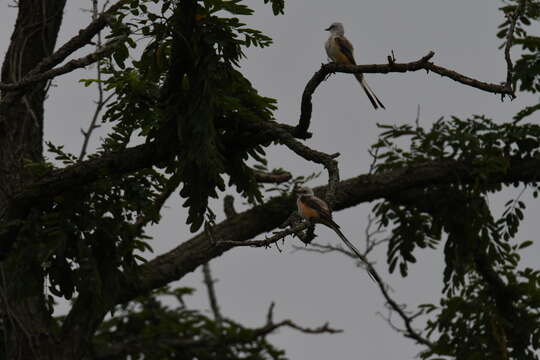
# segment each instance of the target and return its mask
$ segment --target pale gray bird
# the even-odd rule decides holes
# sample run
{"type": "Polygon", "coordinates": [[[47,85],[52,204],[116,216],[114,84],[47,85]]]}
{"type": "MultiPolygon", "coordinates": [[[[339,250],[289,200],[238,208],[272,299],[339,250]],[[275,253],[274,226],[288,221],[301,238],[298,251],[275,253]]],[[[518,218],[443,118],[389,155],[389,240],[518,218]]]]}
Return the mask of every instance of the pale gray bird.
{"type": "MultiPolygon", "coordinates": [[[[328,56],[331,60],[337,63],[351,65],[356,65],[353,53],[353,46],[344,35],[344,28],[343,24],[339,22],[335,22],[328,27],[325,31],[330,31],[330,35],[325,44],[325,48],[328,56]]],[[[355,76],[365,92],[369,99],[375,109],[379,107],[385,109],[385,107],[372,90],[367,83],[362,73],[356,73],[355,76]]]]}

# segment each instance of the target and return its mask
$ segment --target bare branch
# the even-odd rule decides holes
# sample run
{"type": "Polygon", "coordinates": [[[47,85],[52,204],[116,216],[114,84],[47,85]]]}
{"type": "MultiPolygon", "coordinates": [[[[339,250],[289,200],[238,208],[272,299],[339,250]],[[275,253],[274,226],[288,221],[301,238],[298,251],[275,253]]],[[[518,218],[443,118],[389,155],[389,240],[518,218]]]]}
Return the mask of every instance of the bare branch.
{"type": "Polygon", "coordinates": [[[389,294],[390,288],[383,280],[372,264],[367,258],[367,254],[372,251],[375,246],[383,242],[388,241],[388,238],[378,239],[373,239],[373,236],[381,232],[378,230],[370,231],[375,219],[370,216],[365,230],[366,242],[366,249],[361,258],[362,261],[358,261],[359,255],[344,249],[339,246],[313,244],[315,249],[307,249],[296,248],[304,251],[320,253],[338,252],[355,260],[358,266],[367,270],[370,274],[377,284],[390,310],[389,316],[385,318],[392,328],[417,341],[417,342],[432,348],[433,344],[414,329],[412,325],[413,320],[423,312],[412,315],[407,314],[402,306],[397,303],[389,294]],[[402,320],[405,326],[405,330],[400,329],[393,324],[391,320],[391,316],[392,312],[396,312],[402,320]]]}
{"type": "MultiPolygon", "coordinates": [[[[119,0],[100,16],[89,24],[86,28],[80,30],[77,35],[73,37],[51,55],[41,60],[32,70],[28,71],[23,78],[15,78],[16,84],[23,83],[25,87],[17,86],[9,94],[5,94],[0,102],[0,114],[5,113],[15,101],[25,94],[30,85],[36,83],[35,78],[39,78],[45,80],[87,65],[96,61],[105,54],[101,53],[94,53],[82,58],[68,62],[67,64],[57,69],[52,69],[57,65],[64,61],[68,56],[90,43],[93,37],[106,26],[110,22],[112,14],[128,3],[128,0],[119,0]],[[47,72],[47,76],[42,74],[47,72]]],[[[9,86],[14,84],[0,83],[1,88],[8,92],[9,86]]],[[[106,52],[112,49],[108,47],[102,50],[106,52]]]]}
{"type": "Polygon", "coordinates": [[[270,247],[270,245],[274,244],[281,240],[285,241],[286,236],[293,235],[308,228],[311,224],[306,222],[302,222],[285,230],[276,232],[270,237],[266,239],[262,240],[238,241],[230,241],[226,240],[220,241],[216,245],[229,248],[236,247],[243,247],[247,246],[252,247],[270,247]]]}
{"type": "MultiPolygon", "coordinates": [[[[207,263],[203,264],[202,269],[204,282],[207,289],[208,296],[211,309],[214,315],[214,318],[218,326],[221,326],[223,318],[221,314],[214,285],[215,281],[212,277],[211,272],[210,265],[208,261],[207,263]]],[[[234,207],[234,197],[230,195],[226,195],[224,199],[224,211],[228,219],[236,215],[236,211],[234,207]]]]}
{"type": "Polygon", "coordinates": [[[110,41],[102,47],[94,52],[78,59],[74,59],[59,67],[32,75],[25,76],[21,81],[14,83],[0,83],[0,89],[3,90],[9,91],[22,89],[36,83],[51,79],[58,76],[71,72],[76,69],[85,67],[96,62],[112,53],[118,44],[126,38],[122,37],[117,39],[110,41]]]}
{"type": "Polygon", "coordinates": [[[427,55],[416,61],[407,63],[399,63],[391,62],[387,64],[359,65],[346,65],[334,63],[323,64],[320,69],[313,76],[307,84],[302,95],[301,112],[299,123],[296,128],[295,136],[301,138],[308,131],[310,124],[312,112],[312,96],[317,88],[327,77],[327,75],[338,72],[343,73],[396,73],[423,70],[431,71],[460,83],[488,92],[505,95],[513,96],[513,91],[504,84],[486,83],[461,74],[449,69],[436,65],[429,61],[434,56],[434,52],[430,51],[427,55]]]}
{"type": "Polygon", "coordinates": [[[334,334],[343,332],[343,330],[330,328],[328,322],[319,327],[315,328],[311,328],[300,326],[290,319],[286,319],[279,322],[275,323],[273,319],[273,311],[276,303],[272,302],[267,313],[267,319],[266,323],[263,327],[253,330],[257,337],[261,336],[265,336],[273,332],[281,327],[289,327],[299,331],[303,333],[310,334],[318,334],[325,333],[334,334]]]}
{"type": "MultiPolygon", "coordinates": [[[[112,92],[105,100],[103,97],[103,89],[102,78],[101,65],[98,61],[97,66],[96,74],[97,76],[97,86],[98,98],[96,102],[96,108],[93,115],[92,119],[86,131],[81,130],[84,138],[79,157],[78,161],[82,160],[86,154],[89,141],[93,131],[100,126],[96,124],[102,109],[107,102],[115,95],[112,92]]],[[[99,15],[98,4],[98,0],[92,0],[92,20],[96,20],[99,15]]],[[[101,50],[102,46],[101,30],[97,35],[96,51],[101,50]]]]}
{"type": "Polygon", "coordinates": [[[269,124],[265,124],[266,130],[274,136],[291,150],[306,160],[321,164],[327,169],[329,177],[328,184],[328,190],[326,193],[326,200],[331,207],[333,206],[335,199],[335,193],[337,184],[339,181],[339,172],[338,163],[335,159],[340,155],[339,153],[331,154],[331,155],[312,149],[296,140],[292,134],[278,127],[268,123],[269,124]]]}
{"type": "Polygon", "coordinates": [[[205,263],[202,267],[203,277],[203,281],[207,289],[209,300],[210,306],[216,322],[219,327],[222,323],[222,317],[218,303],[214,285],[215,281],[212,277],[209,263],[205,263]]]}
{"type": "Polygon", "coordinates": [[[111,15],[127,4],[129,0],[120,0],[90,23],[87,27],[80,30],[77,35],[73,37],[57,50],[50,56],[44,59],[32,70],[28,74],[28,76],[32,76],[50,69],[62,62],[70,55],[76,51],[90,43],[93,37],[109,24],[111,15]]]}

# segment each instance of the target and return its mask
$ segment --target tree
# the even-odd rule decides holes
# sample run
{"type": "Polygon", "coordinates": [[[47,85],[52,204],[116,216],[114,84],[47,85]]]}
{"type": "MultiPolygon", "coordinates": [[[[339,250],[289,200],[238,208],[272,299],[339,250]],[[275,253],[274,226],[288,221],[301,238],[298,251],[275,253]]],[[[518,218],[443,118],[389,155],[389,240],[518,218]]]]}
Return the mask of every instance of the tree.
{"type": "MultiPolygon", "coordinates": [[[[3,353],[7,359],[33,359],[216,358],[284,358],[264,337],[283,325],[309,333],[336,332],[327,325],[311,330],[288,320],[274,322],[271,308],[264,326],[252,330],[221,316],[216,305],[213,319],[187,308],[182,301],[189,289],[169,289],[165,286],[237,246],[268,246],[293,235],[310,245],[315,235],[313,226],[299,221],[293,214],[294,200],[289,193],[293,184],[310,180],[265,167],[265,148],[275,143],[328,170],[329,185],[315,189],[336,211],[379,199],[373,211],[379,226],[392,230],[388,242],[389,271],[399,270],[404,277],[423,248],[441,246],[445,253],[444,292],[439,305],[425,304],[415,314],[406,313],[390,295],[381,276],[375,278],[386,301],[403,322],[403,334],[425,347],[422,358],[535,358],[539,340],[537,270],[518,268],[519,252],[532,243],[515,239],[525,206],[519,198],[509,202],[501,219],[494,216],[486,197],[508,186],[524,184],[535,188],[539,177],[537,153],[540,127],[524,121],[540,107],[536,104],[522,110],[513,121],[500,125],[482,116],[437,121],[430,130],[417,125],[383,126],[381,136],[371,149],[374,159],[371,173],[340,181],[338,154],[326,154],[303,143],[316,129],[311,128],[312,94],[331,73],[383,73],[427,70],[476,89],[514,98],[516,90],[538,92],[537,39],[526,32],[540,16],[540,3],[532,0],[507,1],[501,9],[508,17],[499,32],[508,69],[505,84],[486,83],[432,63],[432,52],[411,63],[399,63],[390,55],[387,64],[350,66],[327,64],[315,73],[304,89],[298,126],[287,126],[274,119],[275,100],[260,95],[238,67],[246,46],[267,47],[272,39],[240,22],[236,17],[253,13],[242,1],[208,0],[118,0],[100,12],[95,3],[93,21],[65,44],[55,45],[66,1],[19,0],[17,20],[2,68],[0,111],[0,205],[2,221],[0,234],[3,353]],[[82,80],[98,86],[101,99],[79,155],[69,154],[56,144],[46,144],[58,162],[49,161],[43,154],[43,106],[51,79],[97,62],[98,78],[82,80]],[[164,201],[179,189],[189,211],[188,222],[193,232],[202,231],[170,252],[146,261],[139,254],[149,247],[145,230],[149,224],[158,222],[164,201]],[[232,185],[254,207],[236,215],[229,204],[228,218],[218,224],[207,200],[232,185]],[[113,125],[98,151],[87,156],[86,144],[103,110],[103,120],[113,125]],[[73,301],[69,313],[63,318],[52,317],[54,298],[47,293],[73,301]],[[268,199],[262,196],[264,182],[278,183],[279,196],[268,199]],[[419,314],[431,316],[423,331],[414,328],[412,323],[419,314]],[[97,50],[78,59],[72,53],[95,42],[97,50]],[[524,52],[514,66],[509,56],[512,46],[520,46],[524,52]],[[165,295],[175,296],[180,304],[173,308],[160,302],[165,295]],[[262,240],[252,240],[283,225],[289,226],[262,240]],[[403,138],[411,138],[408,148],[400,148],[403,138]],[[103,43],[100,32],[108,29],[103,43]]],[[[284,1],[267,0],[276,16],[284,11],[284,1]]]]}

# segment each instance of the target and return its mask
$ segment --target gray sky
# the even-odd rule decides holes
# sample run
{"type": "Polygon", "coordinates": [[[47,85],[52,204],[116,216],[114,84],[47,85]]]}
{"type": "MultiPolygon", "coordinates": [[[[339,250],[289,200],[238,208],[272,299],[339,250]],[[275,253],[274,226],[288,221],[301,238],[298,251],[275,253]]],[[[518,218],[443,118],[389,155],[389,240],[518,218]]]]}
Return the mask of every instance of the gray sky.
{"type": "MultiPolygon", "coordinates": [[[[247,1],[258,11],[247,23],[266,32],[276,42],[270,49],[250,49],[242,68],[257,89],[264,95],[277,98],[279,107],[275,119],[292,125],[298,121],[300,98],[305,85],[326,57],[322,46],[328,34],[322,30],[336,20],[344,23],[347,35],[355,47],[357,63],[384,63],[389,52],[393,49],[398,62],[417,60],[431,50],[435,51],[435,63],[484,81],[503,82],[507,73],[502,52],[496,48],[501,42],[494,36],[502,19],[497,1],[387,0],[354,1],[336,0],[287,1],[285,16],[274,17],[262,0],[247,1]]],[[[219,300],[224,315],[251,326],[262,325],[270,301],[276,301],[275,319],[290,318],[306,326],[317,326],[329,320],[332,326],[346,330],[345,334],[309,336],[285,329],[271,339],[286,350],[291,359],[406,359],[414,357],[421,348],[394,332],[376,313],[385,311],[382,298],[374,283],[348,259],[338,255],[317,255],[291,251],[290,240],[281,254],[273,249],[235,249],[212,262],[219,300]]],[[[375,112],[352,75],[337,74],[321,85],[314,96],[314,108],[311,130],[315,136],[307,144],[327,153],[341,152],[340,169],[342,179],[367,172],[371,160],[366,150],[377,138],[376,123],[399,124],[414,122],[417,106],[421,106],[421,124],[427,126],[441,116],[484,114],[500,122],[507,121],[521,108],[538,100],[534,96],[522,95],[512,102],[501,102],[500,97],[458,84],[435,74],[418,73],[369,75],[366,79],[388,109],[375,112]]],[[[57,78],[46,106],[46,139],[78,153],[81,143],[80,128],[87,126],[92,114],[95,89],[83,87],[77,79],[94,76],[94,68],[57,78]]],[[[399,303],[417,304],[437,301],[440,294],[443,264],[441,251],[425,250],[416,253],[419,262],[412,269],[408,278],[386,274],[385,247],[377,253],[377,267],[395,291],[394,296],[399,303]]],[[[170,200],[162,223],[151,231],[155,238],[151,243],[157,254],[172,248],[190,237],[187,226],[180,225],[185,221],[186,213],[179,205],[182,201],[176,196],[170,200]]],[[[362,243],[366,217],[373,203],[336,213],[336,220],[351,240],[362,243]]],[[[282,148],[274,148],[269,152],[270,166],[283,167],[299,175],[323,170],[282,148]]],[[[89,22],[89,14],[80,11],[80,7],[89,7],[90,1],[70,0],[59,44],[74,35],[80,26],[89,22]]],[[[0,52],[5,53],[16,14],[6,0],[0,0],[0,52]]],[[[208,305],[199,270],[182,280],[182,285],[199,287],[198,294],[188,300],[190,306],[206,309],[208,305]]],[[[338,242],[336,235],[325,229],[317,228],[320,242],[338,242]]],[[[514,188],[492,199],[492,203],[498,205],[517,193],[514,188]]],[[[536,230],[530,223],[521,233],[531,239],[536,230]]],[[[538,206],[530,200],[527,215],[538,213],[538,206]]],[[[324,172],[311,186],[323,184],[327,179],[324,172]]],[[[537,258],[538,246],[531,249],[530,258],[537,258]]],[[[101,131],[91,141],[95,148],[101,131]]],[[[220,220],[221,202],[216,202],[220,220]]],[[[239,201],[237,211],[244,208],[239,201]]]]}

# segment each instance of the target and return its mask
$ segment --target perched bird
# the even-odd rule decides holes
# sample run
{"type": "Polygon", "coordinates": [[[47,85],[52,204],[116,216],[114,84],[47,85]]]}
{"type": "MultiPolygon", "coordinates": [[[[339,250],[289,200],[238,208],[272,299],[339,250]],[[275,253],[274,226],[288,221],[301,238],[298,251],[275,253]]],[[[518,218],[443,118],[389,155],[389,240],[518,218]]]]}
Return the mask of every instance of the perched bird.
{"type": "Polygon", "coordinates": [[[299,215],[306,220],[312,223],[320,223],[326,225],[336,232],[336,233],[349,249],[356,254],[359,259],[364,262],[372,279],[376,280],[377,276],[374,272],[372,266],[360,252],[345,236],[341,231],[339,225],[332,220],[332,211],[327,203],[323,200],[315,196],[313,191],[311,188],[303,186],[297,186],[294,190],[297,196],[297,207],[299,215]]]}
{"type": "MultiPolygon", "coordinates": [[[[330,31],[330,36],[326,42],[325,47],[328,57],[333,61],[340,64],[355,65],[356,64],[353,54],[353,46],[344,35],[344,27],[342,23],[336,22],[329,26],[325,31],[330,31]]],[[[385,107],[372,90],[367,83],[362,73],[356,73],[355,76],[359,82],[369,99],[375,109],[379,107],[385,109],[385,107]]]]}

